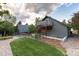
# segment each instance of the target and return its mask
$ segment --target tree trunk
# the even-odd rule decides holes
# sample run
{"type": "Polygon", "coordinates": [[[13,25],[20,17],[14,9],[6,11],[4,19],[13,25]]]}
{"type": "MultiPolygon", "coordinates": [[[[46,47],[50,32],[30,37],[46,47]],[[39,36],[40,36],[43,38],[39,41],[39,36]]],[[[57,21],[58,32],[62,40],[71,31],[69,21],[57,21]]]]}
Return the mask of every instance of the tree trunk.
{"type": "Polygon", "coordinates": [[[7,35],[6,34],[5,30],[3,33],[3,36],[7,35]]]}
{"type": "Polygon", "coordinates": [[[79,29],[78,31],[78,36],[79,34],[79,29]]]}

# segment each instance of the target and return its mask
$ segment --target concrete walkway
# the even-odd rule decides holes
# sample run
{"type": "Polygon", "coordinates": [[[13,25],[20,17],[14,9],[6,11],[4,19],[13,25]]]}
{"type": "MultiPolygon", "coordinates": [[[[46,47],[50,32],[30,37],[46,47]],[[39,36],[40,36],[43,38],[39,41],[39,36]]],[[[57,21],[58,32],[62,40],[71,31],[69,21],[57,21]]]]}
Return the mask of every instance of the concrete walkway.
{"type": "Polygon", "coordinates": [[[68,56],[79,56],[79,37],[71,37],[69,38],[68,39],[68,40],[62,43],[61,43],[66,50],[68,56]]]}
{"type": "Polygon", "coordinates": [[[18,36],[13,36],[13,38],[11,39],[4,40],[0,40],[0,56],[12,56],[13,55],[11,50],[10,43],[12,41],[20,37],[18,36]]]}
{"type": "Polygon", "coordinates": [[[11,41],[9,40],[3,40],[5,41],[0,41],[0,56],[11,56],[12,54],[12,53],[9,42],[11,41]]]}

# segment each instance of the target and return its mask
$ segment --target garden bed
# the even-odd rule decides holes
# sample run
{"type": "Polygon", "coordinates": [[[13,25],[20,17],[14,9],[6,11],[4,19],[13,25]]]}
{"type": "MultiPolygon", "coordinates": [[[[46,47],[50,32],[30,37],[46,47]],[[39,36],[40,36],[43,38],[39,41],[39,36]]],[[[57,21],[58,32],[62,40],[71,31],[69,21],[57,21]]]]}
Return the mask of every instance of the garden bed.
{"type": "Polygon", "coordinates": [[[11,36],[0,36],[0,40],[12,39],[11,38],[13,37],[11,36]]]}

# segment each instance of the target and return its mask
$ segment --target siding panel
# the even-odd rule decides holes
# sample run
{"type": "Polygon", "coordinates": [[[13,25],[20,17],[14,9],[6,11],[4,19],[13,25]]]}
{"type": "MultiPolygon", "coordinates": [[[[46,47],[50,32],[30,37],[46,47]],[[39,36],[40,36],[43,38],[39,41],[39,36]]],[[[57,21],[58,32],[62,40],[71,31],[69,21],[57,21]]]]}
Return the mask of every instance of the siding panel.
{"type": "MultiPolygon", "coordinates": [[[[47,32],[47,36],[55,37],[62,38],[63,38],[68,35],[68,32],[67,27],[54,20],[52,19],[51,18],[53,25],[53,29],[49,32],[47,32]]],[[[47,19],[49,19],[48,17],[47,19]]]]}

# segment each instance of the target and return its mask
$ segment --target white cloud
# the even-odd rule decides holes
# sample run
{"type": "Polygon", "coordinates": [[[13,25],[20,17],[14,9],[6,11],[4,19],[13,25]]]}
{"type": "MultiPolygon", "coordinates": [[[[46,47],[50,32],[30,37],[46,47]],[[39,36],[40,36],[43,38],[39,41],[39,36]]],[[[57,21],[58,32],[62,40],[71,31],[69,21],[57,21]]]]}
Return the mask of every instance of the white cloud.
{"type": "Polygon", "coordinates": [[[54,11],[60,4],[56,3],[58,4],[54,3],[32,3],[34,4],[30,3],[26,3],[28,4],[22,3],[8,3],[5,5],[3,5],[5,9],[8,9],[9,10],[11,14],[15,15],[17,19],[17,23],[20,19],[23,23],[27,23],[26,22],[30,24],[33,23],[34,25],[34,21],[36,20],[33,20],[37,17],[41,17],[41,18],[46,15],[54,11]]]}

